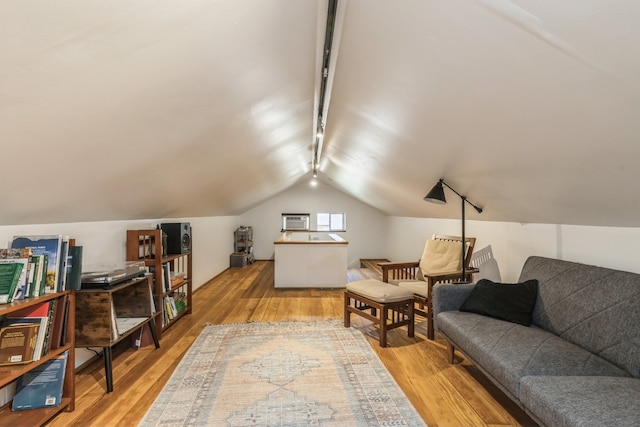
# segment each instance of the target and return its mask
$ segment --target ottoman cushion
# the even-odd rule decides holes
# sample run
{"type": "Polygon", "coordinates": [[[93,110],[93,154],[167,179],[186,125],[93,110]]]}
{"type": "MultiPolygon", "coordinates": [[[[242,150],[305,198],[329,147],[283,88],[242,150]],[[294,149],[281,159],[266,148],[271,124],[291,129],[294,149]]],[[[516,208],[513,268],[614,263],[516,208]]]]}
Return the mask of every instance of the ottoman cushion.
{"type": "Polygon", "coordinates": [[[385,303],[396,302],[411,299],[413,298],[413,292],[410,290],[391,285],[375,279],[368,279],[351,282],[346,285],[346,290],[353,293],[360,295],[380,303],[385,303]]]}

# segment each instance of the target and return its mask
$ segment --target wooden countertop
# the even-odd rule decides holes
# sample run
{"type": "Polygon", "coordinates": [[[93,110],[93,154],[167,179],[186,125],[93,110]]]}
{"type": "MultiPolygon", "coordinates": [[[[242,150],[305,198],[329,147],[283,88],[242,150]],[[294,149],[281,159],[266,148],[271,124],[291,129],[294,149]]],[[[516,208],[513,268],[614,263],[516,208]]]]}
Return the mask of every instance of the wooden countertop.
{"type": "Polygon", "coordinates": [[[301,244],[305,245],[312,244],[348,244],[348,241],[344,240],[342,237],[337,234],[324,231],[304,231],[300,232],[290,231],[286,231],[281,234],[274,242],[274,244],[301,244]],[[292,235],[298,233],[303,233],[313,235],[314,233],[318,233],[331,234],[337,236],[340,240],[315,240],[311,239],[305,240],[290,240],[292,235]]]}

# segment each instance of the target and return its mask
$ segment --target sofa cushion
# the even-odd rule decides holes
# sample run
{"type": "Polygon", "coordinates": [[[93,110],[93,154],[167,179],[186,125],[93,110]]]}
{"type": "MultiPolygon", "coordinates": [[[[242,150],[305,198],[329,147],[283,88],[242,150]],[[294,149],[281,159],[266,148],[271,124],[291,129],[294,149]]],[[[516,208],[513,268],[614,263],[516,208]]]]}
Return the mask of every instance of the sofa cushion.
{"type": "Polygon", "coordinates": [[[460,308],[460,311],[477,313],[527,326],[531,325],[532,321],[532,314],[536,301],[538,284],[537,280],[529,280],[520,284],[508,284],[498,283],[485,279],[480,279],[470,294],[460,308]]]}
{"type": "Polygon", "coordinates": [[[529,257],[524,265],[519,280],[539,279],[537,302],[533,314],[533,324],[549,331],[623,368],[634,377],[640,377],[640,274],[626,272],[561,260],[539,257],[529,257]]]}
{"type": "Polygon", "coordinates": [[[554,376],[550,377],[526,376],[521,379],[520,388],[520,397],[521,403],[527,412],[534,415],[539,421],[546,425],[564,427],[636,426],[640,425],[640,379],[630,378],[593,376],[581,377],[554,376]]]}
{"type": "Polygon", "coordinates": [[[520,378],[530,375],[629,376],[624,370],[601,358],[540,328],[533,326],[528,327],[473,313],[454,311],[438,313],[436,321],[439,331],[449,339],[454,346],[462,350],[475,364],[479,366],[499,383],[505,390],[517,398],[519,394],[520,378]]]}

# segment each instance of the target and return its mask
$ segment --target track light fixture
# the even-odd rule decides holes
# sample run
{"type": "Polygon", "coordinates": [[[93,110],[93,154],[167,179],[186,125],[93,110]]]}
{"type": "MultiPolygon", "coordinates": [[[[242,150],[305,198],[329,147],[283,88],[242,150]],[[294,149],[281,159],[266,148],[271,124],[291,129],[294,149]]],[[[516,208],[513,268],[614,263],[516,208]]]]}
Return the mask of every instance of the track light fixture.
{"type": "Polygon", "coordinates": [[[324,114],[327,107],[329,97],[327,91],[329,77],[329,64],[331,55],[336,18],[337,6],[338,0],[329,0],[328,3],[327,15],[325,27],[325,37],[322,55],[322,62],[320,72],[320,84],[318,100],[316,123],[316,134],[312,149],[312,168],[313,176],[316,177],[318,172],[322,150],[324,134],[324,114]]]}

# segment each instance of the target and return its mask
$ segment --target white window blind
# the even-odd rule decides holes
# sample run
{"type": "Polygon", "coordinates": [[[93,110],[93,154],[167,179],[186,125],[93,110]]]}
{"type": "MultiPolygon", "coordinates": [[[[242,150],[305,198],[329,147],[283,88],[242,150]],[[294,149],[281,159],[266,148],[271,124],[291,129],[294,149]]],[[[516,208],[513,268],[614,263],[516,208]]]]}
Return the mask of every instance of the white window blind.
{"type": "Polygon", "coordinates": [[[317,231],[346,231],[346,218],[344,213],[317,213],[317,231]]]}

